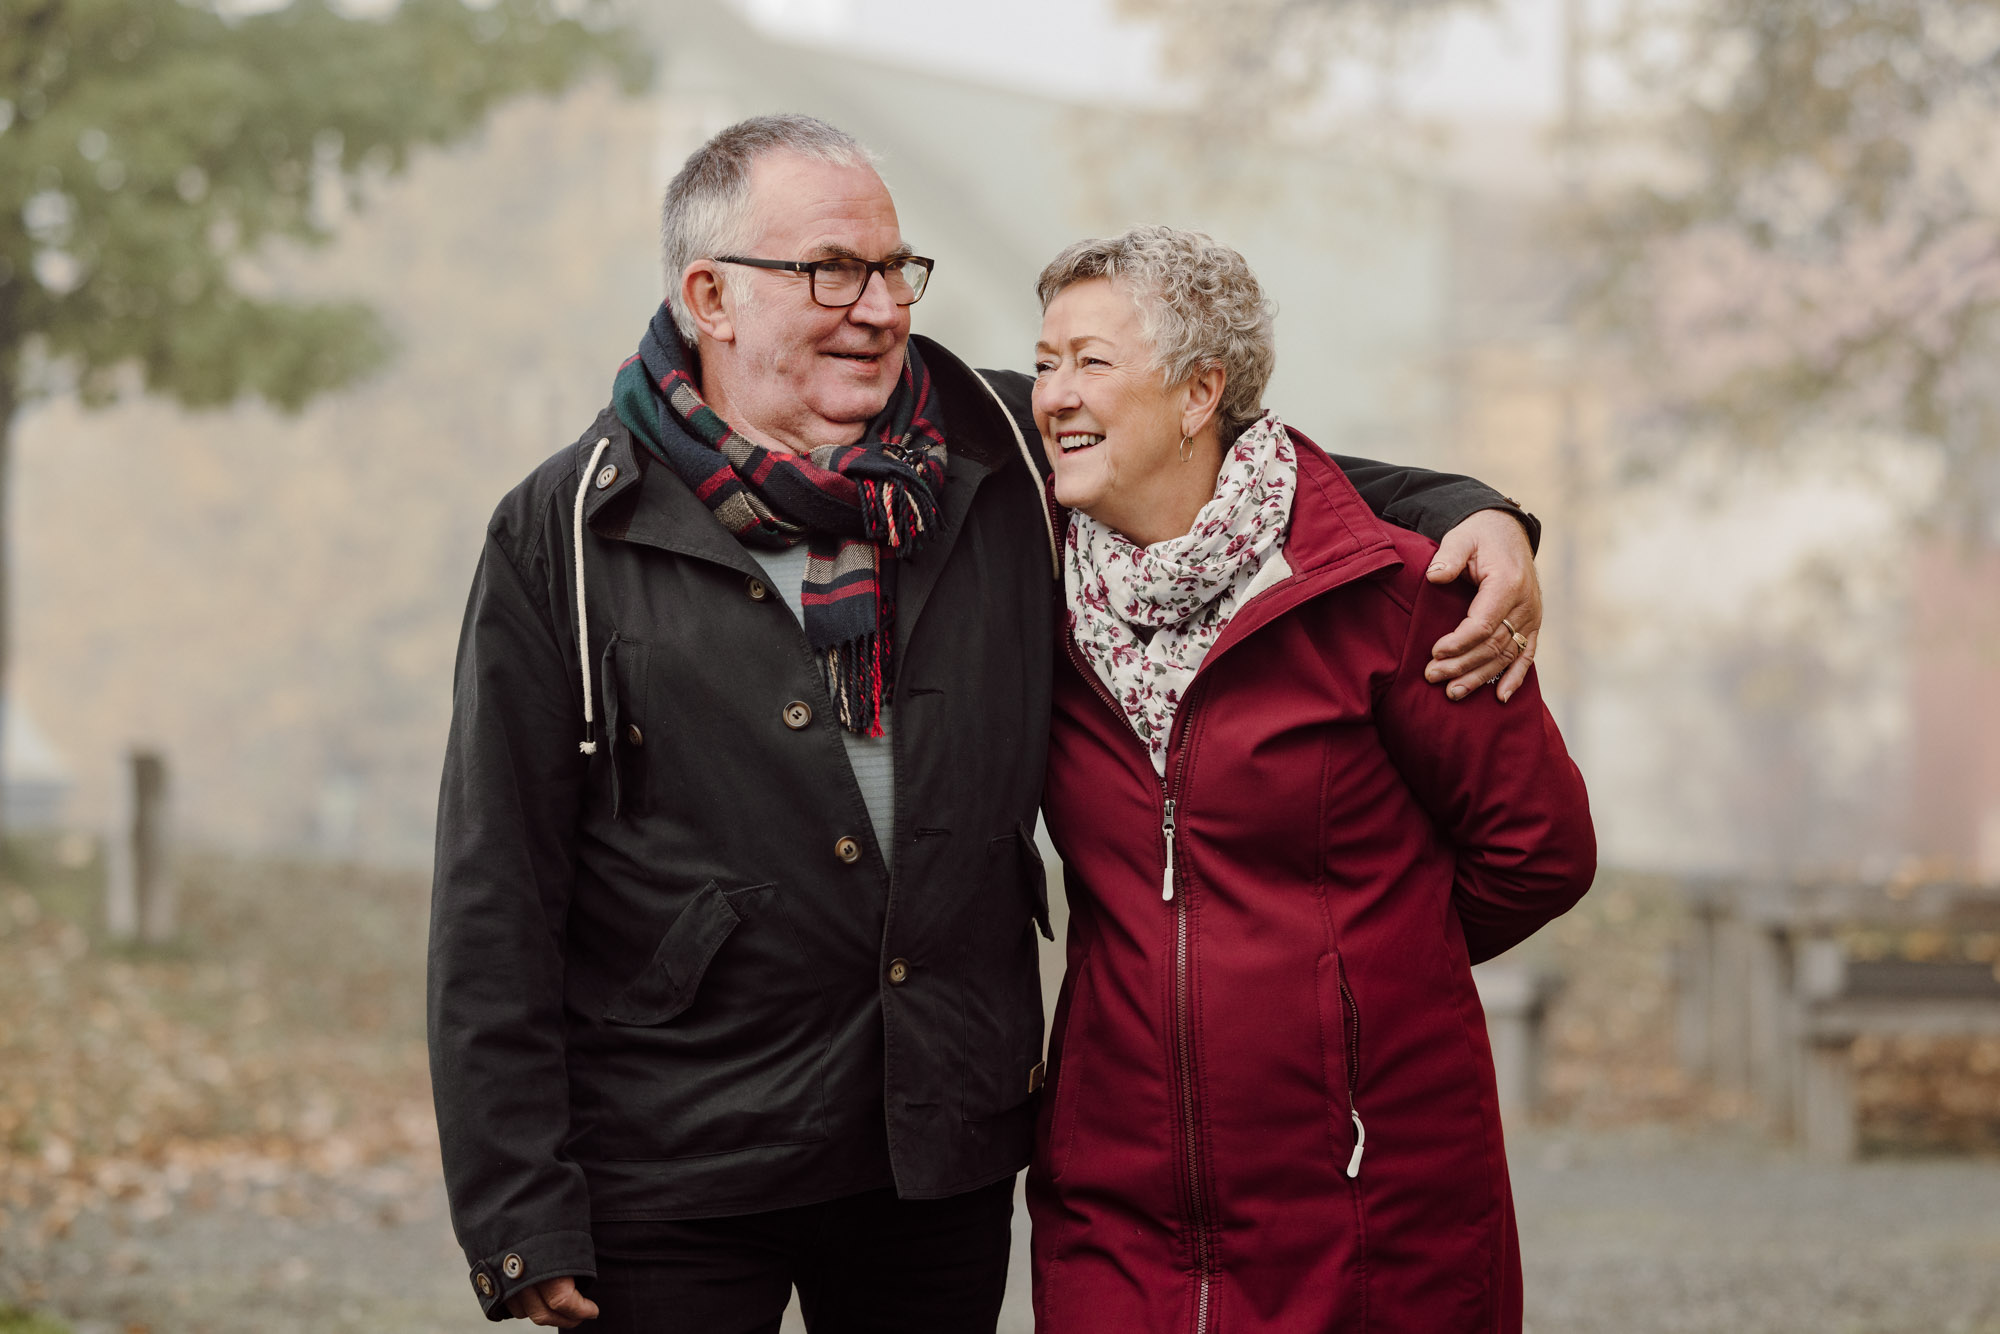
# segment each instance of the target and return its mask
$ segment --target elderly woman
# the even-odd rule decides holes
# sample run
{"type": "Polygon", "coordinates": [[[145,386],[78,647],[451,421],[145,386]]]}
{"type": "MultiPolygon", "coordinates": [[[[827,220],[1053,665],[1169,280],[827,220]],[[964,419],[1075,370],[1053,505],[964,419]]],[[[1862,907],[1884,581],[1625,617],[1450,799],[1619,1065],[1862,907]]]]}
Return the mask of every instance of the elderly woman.
{"type": "Polygon", "coordinates": [[[1059,663],[1044,809],[1070,888],[1068,961],[1030,1187],[1038,1331],[1517,1331],[1521,1321],[1519,1262],[1491,1059],[1470,965],[1507,949],[1568,908],[1589,887],[1596,855],[1584,790],[1532,679],[1507,705],[1487,691],[1454,705],[1423,681],[1429,646],[1464,615],[1467,591],[1425,581],[1432,543],[1377,520],[1325,453],[1260,406],[1273,361],[1271,310],[1241,255],[1200,235],[1155,226],[1071,246],[1043,271],[1034,416],[1054,465],[1054,498],[1064,508],[1068,659],[1059,663]]]}

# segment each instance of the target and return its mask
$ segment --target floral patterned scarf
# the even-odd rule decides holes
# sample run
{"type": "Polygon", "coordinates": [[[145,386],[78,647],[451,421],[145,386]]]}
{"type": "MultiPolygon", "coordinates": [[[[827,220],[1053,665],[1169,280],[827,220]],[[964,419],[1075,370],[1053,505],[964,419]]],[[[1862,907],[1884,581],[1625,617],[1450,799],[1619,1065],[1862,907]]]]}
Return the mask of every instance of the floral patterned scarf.
{"type": "Polygon", "coordinates": [[[1065,581],[1070,630],[1080,651],[1110,692],[1147,749],[1156,772],[1164,776],[1167,746],[1177,708],[1199,667],[1265,564],[1282,550],[1298,481],[1295,448],[1275,414],[1267,413],[1238,437],[1221,466],[1213,498],[1202,507],[1188,533],[1143,549],[1081,511],[1072,513],[1065,543],[1065,581]],[[1150,639],[1134,627],[1152,627],[1150,639]]]}

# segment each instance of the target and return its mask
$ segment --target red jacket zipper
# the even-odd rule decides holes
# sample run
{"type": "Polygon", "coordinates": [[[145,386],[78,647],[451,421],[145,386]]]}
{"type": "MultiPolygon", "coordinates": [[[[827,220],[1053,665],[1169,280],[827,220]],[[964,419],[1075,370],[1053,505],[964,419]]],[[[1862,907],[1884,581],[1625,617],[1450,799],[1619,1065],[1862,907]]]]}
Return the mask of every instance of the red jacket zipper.
{"type": "MultiPolygon", "coordinates": [[[[1184,756],[1176,754],[1169,778],[1163,779],[1161,828],[1164,848],[1163,901],[1173,902],[1175,918],[1174,998],[1174,1062],[1178,1068],[1179,1108],[1186,1147],[1190,1210],[1189,1227],[1195,1251],[1196,1304],[1193,1334],[1206,1334],[1214,1267],[1200,1167],[1199,1112],[1193,1069],[1189,974],[1191,948],[1186,895],[1178,893],[1175,862],[1176,810],[1173,781],[1180,776],[1184,756]]],[[[1065,622],[1061,633],[1071,663],[1113,715],[1120,729],[1130,732],[1130,724],[1105,685],[1082,656],[1065,622]]],[[[1182,701],[1176,717],[1186,712],[1195,692],[1192,686],[1182,701]]]]}

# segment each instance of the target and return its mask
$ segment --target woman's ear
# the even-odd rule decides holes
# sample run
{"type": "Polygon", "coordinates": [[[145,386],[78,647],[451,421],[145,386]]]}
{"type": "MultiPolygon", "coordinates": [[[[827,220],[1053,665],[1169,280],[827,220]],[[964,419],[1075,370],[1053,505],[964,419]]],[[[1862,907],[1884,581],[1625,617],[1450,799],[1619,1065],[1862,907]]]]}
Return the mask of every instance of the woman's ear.
{"type": "Polygon", "coordinates": [[[681,280],[681,295],[683,304],[702,335],[717,342],[732,342],[734,336],[733,317],[724,299],[723,280],[713,261],[703,259],[691,262],[683,272],[681,280]]]}
{"type": "Polygon", "coordinates": [[[1220,402],[1226,386],[1227,372],[1219,363],[1211,363],[1195,371],[1187,381],[1187,397],[1182,416],[1182,435],[1197,438],[1219,415],[1220,402]]]}

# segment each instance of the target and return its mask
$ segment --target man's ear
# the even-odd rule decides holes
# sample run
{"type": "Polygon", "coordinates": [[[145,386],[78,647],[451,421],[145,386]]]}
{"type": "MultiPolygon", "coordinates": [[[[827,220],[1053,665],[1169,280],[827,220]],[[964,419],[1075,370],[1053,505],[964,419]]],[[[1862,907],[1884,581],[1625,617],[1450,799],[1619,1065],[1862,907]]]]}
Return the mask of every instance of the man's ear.
{"type": "Polygon", "coordinates": [[[691,262],[684,271],[681,280],[681,295],[683,304],[702,335],[711,340],[724,343],[734,341],[733,317],[725,298],[722,276],[712,260],[702,259],[691,262]]]}
{"type": "Polygon", "coordinates": [[[1187,399],[1183,407],[1182,432],[1184,436],[1197,437],[1216,418],[1227,381],[1227,371],[1218,363],[1211,363],[1195,371],[1187,381],[1187,399]]]}

